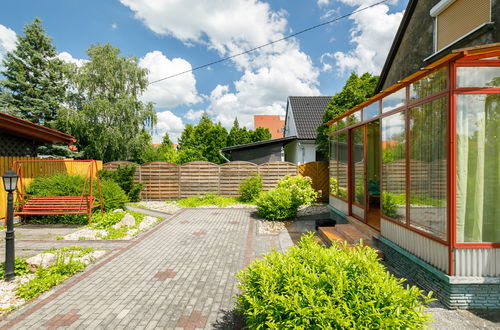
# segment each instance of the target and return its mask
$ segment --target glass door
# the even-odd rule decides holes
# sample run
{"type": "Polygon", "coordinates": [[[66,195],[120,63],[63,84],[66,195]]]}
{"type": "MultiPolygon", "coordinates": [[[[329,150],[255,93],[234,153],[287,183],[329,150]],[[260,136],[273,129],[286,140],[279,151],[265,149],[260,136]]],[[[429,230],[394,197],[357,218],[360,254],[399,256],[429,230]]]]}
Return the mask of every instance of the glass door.
{"type": "Polygon", "coordinates": [[[365,125],[351,130],[351,175],[350,189],[351,195],[351,205],[352,215],[361,220],[365,221],[366,197],[366,175],[365,152],[365,125]]]}
{"type": "Polygon", "coordinates": [[[366,193],[366,221],[369,225],[378,229],[380,228],[380,170],[381,164],[380,121],[378,120],[366,124],[366,143],[365,141],[366,149],[366,193]]]}

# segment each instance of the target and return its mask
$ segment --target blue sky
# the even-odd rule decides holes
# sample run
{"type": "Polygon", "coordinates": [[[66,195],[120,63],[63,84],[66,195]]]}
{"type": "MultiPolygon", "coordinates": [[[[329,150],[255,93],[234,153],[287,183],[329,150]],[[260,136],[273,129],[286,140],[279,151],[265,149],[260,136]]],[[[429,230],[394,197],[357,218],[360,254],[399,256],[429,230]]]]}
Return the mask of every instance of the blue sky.
{"type": "MultiPolygon", "coordinates": [[[[15,35],[22,32],[23,26],[39,16],[62,59],[80,64],[87,58],[85,51],[91,44],[108,42],[121,50],[123,55],[137,57],[141,66],[149,69],[151,81],[220,59],[260,45],[375,3],[380,0],[205,0],[53,0],[49,1],[17,0],[4,3],[0,12],[0,57],[15,46],[15,35]]],[[[408,0],[390,0],[356,15],[229,61],[151,85],[143,96],[143,101],[155,101],[159,119],[154,139],[158,142],[166,131],[175,141],[186,123],[196,123],[203,111],[207,111],[214,119],[229,128],[236,115],[242,125],[253,127],[253,114],[284,114],[287,95],[333,95],[341,89],[350,71],[379,74],[408,0]]]]}

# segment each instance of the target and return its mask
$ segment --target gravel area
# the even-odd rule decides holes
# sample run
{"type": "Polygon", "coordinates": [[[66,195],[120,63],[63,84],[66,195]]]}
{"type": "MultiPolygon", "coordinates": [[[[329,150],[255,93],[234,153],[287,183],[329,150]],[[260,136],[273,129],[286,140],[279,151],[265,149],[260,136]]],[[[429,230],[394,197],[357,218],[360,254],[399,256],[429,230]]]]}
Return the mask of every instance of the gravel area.
{"type": "Polygon", "coordinates": [[[15,291],[16,291],[18,287],[29,281],[35,277],[35,274],[27,274],[22,276],[16,276],[13,281],[7,282],[0,279],[0,315],[4,313],[9,311],[10,309],[18,307],[24,304],[25,300],[15,295],[15,291]]]}
{"type": "Polygon", "coordinates": [[[273,221],[259,220],[257,221],[258,225],[258,234],[263,235],[275,235],[287,230],[287,226],[292,222],[288,221],[273,221]]]}
{"type": "Polygon", "coordinates": [[[325,213],[329,213],[328,209],[327,204],[314,204],[310,205],[304,205],[300,206],[297,215],[297,217],[305,217],[307,216],[321,214],[325,213]]]}

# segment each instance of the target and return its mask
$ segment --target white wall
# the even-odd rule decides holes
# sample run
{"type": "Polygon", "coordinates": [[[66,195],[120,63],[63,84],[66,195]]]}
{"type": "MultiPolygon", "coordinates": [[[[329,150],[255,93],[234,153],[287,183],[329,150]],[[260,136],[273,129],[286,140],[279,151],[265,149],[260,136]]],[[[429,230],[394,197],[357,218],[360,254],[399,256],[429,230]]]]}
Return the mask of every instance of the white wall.
{"type": "Polygon", "coordinates": [[[293,113],[290,106],[287,111],[286,124],[285,128],[284,137],[295,136],[297,136],[297,131],[295,121],[293,115],[293,113]]]}
{"type": "Polygon", "coordinates": [[[294,141],[285,146],[285,161],[287,161],[298,165],[303,164],[308,162],[312,162],[316,161],[316,145],[314,141],[306,140],[297,140],[299,141],[294,141]]]}

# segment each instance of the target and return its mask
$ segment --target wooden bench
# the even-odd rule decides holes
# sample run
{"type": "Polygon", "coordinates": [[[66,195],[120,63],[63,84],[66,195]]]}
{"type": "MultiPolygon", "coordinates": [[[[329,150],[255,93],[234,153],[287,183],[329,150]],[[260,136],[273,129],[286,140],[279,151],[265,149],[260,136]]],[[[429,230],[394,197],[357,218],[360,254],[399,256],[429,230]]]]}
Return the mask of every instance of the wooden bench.
{"type": "Polygon", "coordinates": [[[15,212],[16,215],[49,215],[72,214],[90,214],[95,207],[99,206],[99,204],[94,205],[95,197],[91,196],[56,196],[38,197],[30,197],[27,202],[22,206],[21,211],[15,212]],[[90,201],[90,207],[88,206],[90,201]]]}

